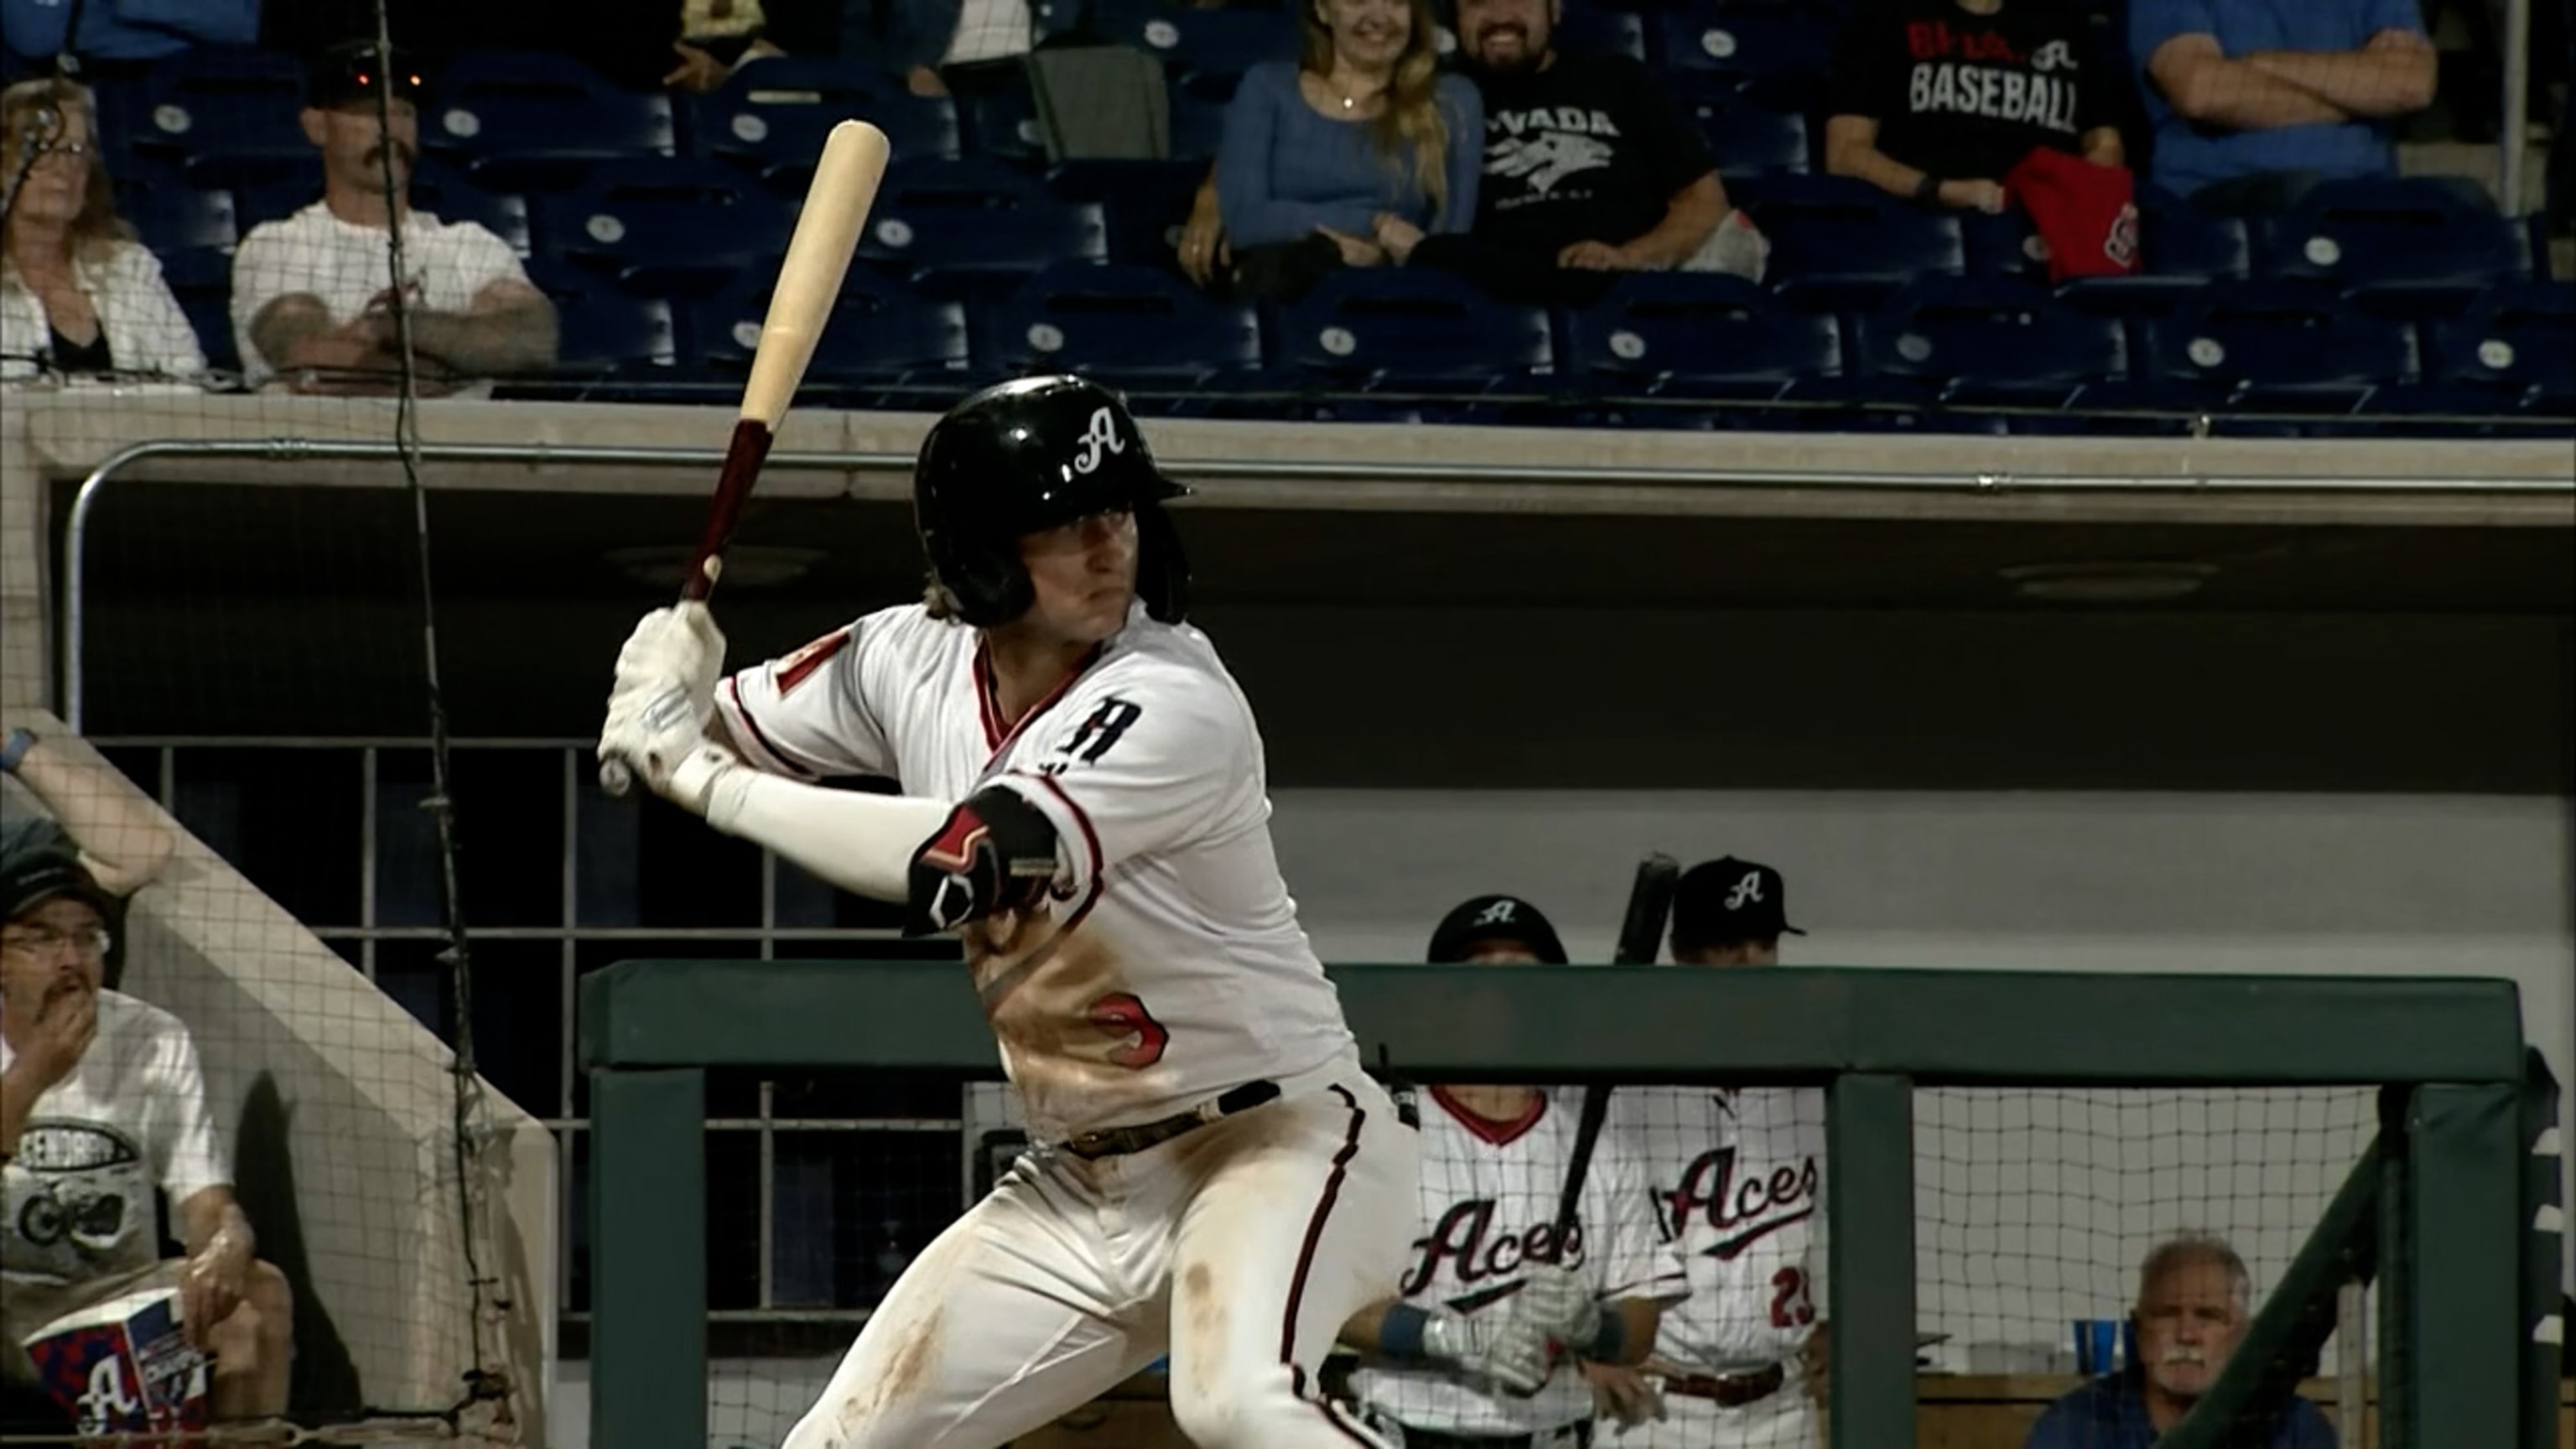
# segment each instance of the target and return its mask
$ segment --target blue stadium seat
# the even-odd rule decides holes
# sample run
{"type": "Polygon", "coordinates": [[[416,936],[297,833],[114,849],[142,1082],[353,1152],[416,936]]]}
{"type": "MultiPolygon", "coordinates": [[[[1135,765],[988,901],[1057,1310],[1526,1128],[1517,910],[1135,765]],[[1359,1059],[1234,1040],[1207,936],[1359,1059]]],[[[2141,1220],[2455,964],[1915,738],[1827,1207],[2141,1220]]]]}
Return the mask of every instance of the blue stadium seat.
{"type": "Polygon", "coordinates": [[[2485,286],[2529,276],[2528,237],[2516,223],[2498,213],[2481,184],[2462,176],[2339,180],[2320,183],[2267,227],[2266,270],[2270,275],[2330,282],[2366,306],[2414,314],[2451,309],[2485,286]]]}
{"type": "Polygon", "coordinates": [[[1002,296],[1031,274],[1062,260],[1100,260],[1106,255],[1106,229],[1100,204],[1060,200],[1049,194],[1043,179],[990,160],[900,163],[889,168],[859,247],[859,256],[873,264],[903,273],[946,295],[1002,296]]]}
{"type": "Polygon", "coordinates": [[[238,221],[235,195],[228,190],[204,189],[172,184],[131,184],[121,180],[117,187],[118,212],[135,228],[139,241],[157,254],[200,248],[228,252],[234,248],[243,229],[238,221]]]}
{"type": "Polygon", "coordinates": [[[1769,110],[1736,96],[1704,90],[1695,95],[1675,97],[1695,122],[1722,177],[1733,178],[1779,173],[1804,174],[1811,168],[1811,147],[1807,121],[1802,114],[1769,110]]]}
{"type": "Polygon", "coordinates": [[[1929,404],[2063,408],[2118,400],[2115,387],[2128,375],[2127,339],[2118,321],[2079,313],[2058,303],[2044,288],[2014,277],[1933,278],[1902,288],[1877,311],[1856,319],[1855,343],[1868,394],[1879,400],[1929,404]]]}
{"type": "Polygon", "coordinates": [[[194,185],[213,187],[260,184],[319,169],[316,151],[300,127],[306,77],[298,60],[286,54],[249,48],[201,47],[178,53],[154,65],[140,81],[100,90],[101,126],[110,147],[183,167],[194,185]]]}
{"type": "Polygon", "coordinates": [[[969,158],[986,158],[1026,165],[1042,165],[1048,158],[1044,134],[1037,112],[1035,99],[1024,77],[1004,89],[963,100],[959,114],[963,154],[969,158]]]}
{"type": "Polygon", "coordinates": [[[1210,72],[1238,74],[1265,60],[1295,60],[1299,52],[1299,23],[1293,10],[1249,8],[1237,9],[1182,8],[1160,0],[1102,0],[1092,10],[1093,29],[1108,44],[1129,46],[1158,58],[1174,73],[1210,72]]]}
{"type": "Polygon", "coordinates": [[[460,55],[437,76],[422,117],[423,148],[468,171],[478,183],[500,191],[567,190],[598,161],[675,154],[675,127],[670,100],[663,94],[632,92],[615,87],[586,65],[570,57],[538,53],[494,52],[460,55]]]}
{"type": "Polygon", "coordinates": [[[2209,283],[2170,316],[2146,324],[2146,349],[2157,402],[2255,412],[2346,415],[2361,410],[2379,390],[2414,382],[2418,367],[2413,332],[2404,322],[2363,313],[2322,287],[2271,280],[2209,283]]]}
{"type": "Polygon", "coordinates": [[[1541,308],[1500,305],[1459,277],[1437,271],[1369,268],[1336,270],[1299,304],[1283,309],[1272,335],[1281,373],[1304,384],[1401,392],[1464,393],[1547,389],[1554,360],[1549,320],[1541,308]]]}
{"type": "Polygon", "coordinates": [[[2425,371],[2428,384],[2471,390],[2492,405],[2576,419],[2576,282],[2529,282],[2498,287],[2475,299],[2457,318],[2425,324],[2429,335],[2425,371]]]}
{"type": "Polygon", "coordinates": [[[604,272],[639,294],[707,295],[744,270],[764,268],[783,253],[793,224],[789,205],[734,167],[699,158],[627,158],[597,162],[573,192],[537,196],[530,205],[536,250],[604,272]]]}
{"type": "Polygon", "coordinates": [[[1569,53],[1624,56],[1641,62],[1648,59],[1649,43],[1645,20],[1633,11],[1601,8],[1582,4],[1563,12],[1553,38],[1555,47],[1569,53]]]}
{"type": "MultiPolygon", "coordinates": [[[[2078,279],[2060,287],[2060,298],[2084,311],[2134,317],[2163,315],[2182,305],[2207,282],[2247,277],[2251,251],[2246,226],[2240,219],[2205,216],[2168,190],[2142,183],[2136,188],[2140,236],[2141,272],[2130,277],[2078,279]]],[[[2028,267],[2027,253],[2017,253],[2002,260],[2018,259],[2028,267]]]]}
{"type": "Polygon", "coordinates": [[[552,295],[559,319],[558,373],[586,377],[630,376],[643,368],[668,369],[677,367],[680,353],[673,307],[669,301],[604,290],[552,295]]]}
{"type": "Polygon", "coordinates": [[[1099,204],[1107,231],[1106,254],[1109,261],[1169,268],[1174,263],[1177,234],[1188,218],[1198,189],[1210,170],[1204,161],[1083,159],[1060,163],[1048,173],[1048,190],[1060,200],[1099,204]]]}
{"type": "Polygon", "coordinates": [[[1833,319],[1797,312],[1753,283],[1716,273],[1625,273],[1597,304],[1562,315],[1563,361],[1582,391],[1603,396],[1714,399],[1779,400],[1815,394],[1842,371],[1840,339],[1833,319]]]}
{"type": "Polygon", "coordinates": [[[1222,143],[1235,77],[1212,72],[1178,78],[1168,89],[1168,103],[1171,157],[1204,165],[1213,161],[1222,143]]]}
{"type": "Polygon", "coordinates": [[[1718,0],[1693,0],[1656,15],[1654,53],[1662,69],[1727,77],[1763,104],[1779,110],[1803,112],[1812,106],[1830,64],[1835,25],[1834,17],[1820,9],[1793,4],[1745,6],[1718,0]]]}
{"type": "Polygon", "coordinates": [[[844,119],[863,118],[886,132],[894,155],[912,159],[952,159],[960,155],[960,121],[949,97],[915,97],[882,72],[829,58],[775,57],[744,64],[716,92],[697,99],[690,109],[690,151],[748,167],[781,192],[802,196],[831,129],[844,119]]]}
{"type": "MultiPolygon", "coordinates": [[[[853,387],[920,384],[965,374],[970,356],[966,318],[960,303],[918,298],[898,283],[866,271],[850,273],[819,339],[807,375],[812,384],[853,387]]],[[[746,374],[757,347],[772,288],[765,283],[729,289],[692,307],[693,335],[701,357],[721,376],[746,374]]]]}
{"type": "Polygon", "coordinates": [[[240,361],[229,312],[231,292],[231,256],[224,252],[201,248],[159,254],[165,281],[192,327],[212,369],[239,373],[240,361]]]}
{"type": "Polygon", "coordinates": [[[1866,183],[1839,176],[1773,176],[1747,180],[1730,191],[1731,199],[1748,212],[1771,242],[1769,282],[1799,306],[1825,308],[1872,307],[1905,282],[1927,275],[1960,273],[1964,263],[1963,240],[1956,217],[1924,211],[1866,183]]]}
{"type": "Polygon", "coordinates": [[[1007,374],[1055,370],[1077,371],[1132,390],[1191,388],[1222,374],[1249,374],[1262,363],[1260,327],[1251,306],[1213,301],[1170,270],[1137,265],[1063,263],[1037,274],[1003,303],[980,310],[976,319],[974,357],[980,369],[1007,374]]]}

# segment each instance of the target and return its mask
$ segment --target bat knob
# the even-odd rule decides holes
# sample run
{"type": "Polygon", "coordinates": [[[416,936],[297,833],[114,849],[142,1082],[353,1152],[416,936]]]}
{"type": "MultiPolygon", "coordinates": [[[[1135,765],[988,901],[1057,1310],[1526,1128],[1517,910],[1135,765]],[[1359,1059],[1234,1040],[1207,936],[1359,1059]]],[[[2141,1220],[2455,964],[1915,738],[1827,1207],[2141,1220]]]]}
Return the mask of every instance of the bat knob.
{"type": "Polygon", "coordinates": [[[609,759],[601,762],[599,773],[599,781],[602,789],[611,797],[624,797],[632,786],[632,775],[628,766],[621,760],[609,759]]]}

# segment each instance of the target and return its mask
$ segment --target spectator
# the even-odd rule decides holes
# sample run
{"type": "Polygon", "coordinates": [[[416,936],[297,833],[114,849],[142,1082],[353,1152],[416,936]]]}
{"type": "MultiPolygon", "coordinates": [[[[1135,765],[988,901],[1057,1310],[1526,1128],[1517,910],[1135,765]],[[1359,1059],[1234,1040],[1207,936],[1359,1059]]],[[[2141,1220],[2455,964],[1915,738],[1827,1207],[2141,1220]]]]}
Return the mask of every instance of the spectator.
{"type": "Polygon", "coordinates": [[[1703,139],[1646,68],[1628,57],[1563,53],[1553,44],[1563,0],[1457,0],[1457,16],[1464,67],[1479,89],[1484,116],[1482,178],[1472,232],[1428,237],[1402,261],[1461,272],[1502,298],[1546,304],[1580,305],[1598,299],[1619,272],[1676,269],[1731,272],[1759,282],[1768,246],[1746,217],[1732,209],[1703,139]]]}
{"type": "Polygon", "coordinates": [[[679,38],[671,46],[681,63],[663,77],[663,84],[703,95],[719,88],[745,62],[786,53],[767,36],[768,21],[760,0],[685,0],[681,7],[679,38]]]}
{"type": "MultiPolygon", "coordinates": [[[[1637,1364],[1652,1346],[1664,1308],[1685,1295],[1684,1266],[1661,1237],[1631,1142],[1611,1132],[1598,1140],[1575,1223],[1556,1222],[1576,1125],[1544,1089],[1522,1086],[1434,1086],[1421,1123],[1421,1236],[1395,1295],[1354,1315],[1342,1337],[1365,1355],[1349,1384],[1363,1417],[1388,1428],[1390,1441],[1427,1449],[1471,1445],[1580,1446],[1587,1439],[1593,1401],[1574,1365],[1558,1362],[1558,1349],[1616,1364],[1637,1364]]],[[[1435,929],[1427,958],[1434,963],[1566,963],[1556,931],[1536,908],[1514,897],[1488,894],[1460,904],[1435,929]]]]}
{"type": "Polygon", "coordinates": [[[112,900],[76,857],[38,848],[0,860],[0,1121],[0,1286],[1,1367],[22,1382],[35,1372],[21,1344],[64,1316],[141,1288],[175,1290],[188,1340],[213,1358],[209,1401],[214,1417],[227,1420],[275,1417],[286,1410],[292,1329],[292,1300],[283,1274],[255,1257],[252,1231],[233,1197],[192,1040],[176,1017],[102,985],[112,900]],[[185,1258],[157,1261],[163,1227],[151,1205],[157,1186],[173,1205],[185,1258]]]}
{"type": "Polygon", "coordinates": [[[1429,0],[1316,0],[1301,12],[1301,60],[1261,63],[1244,74],[1228,112],[1214,174],[1221,213],[1232,250],[1231,289],[1262,300],[1294,300],[1334,268],[1400,262],[1427,232],[1463,232],[1476,214],[1482,108],[1470,83],[1439,73],[1434,41],[1436,23],[1429,0]]]}
{"type": "MultiPolygon", "coordinates": [[[[1819,1416],[1827,1375],[1824,1214],[1825,1106],[1820,1089],[1751,1087],[1722,1089],[1623,1088],[1612,1099],[1610,1123],[1646,1145],[1649,1193],[1667,1214],[1665,1227],[1689,1268],[1691,1296],[1664,1320],[1652,1367],[1662,1374],[1662,1418],[1618,1440],[1645,1449],[1821,1449],[1819,1416]]],[[[1677,964],[1707,966],[1776,965],[1781,934],[1802,934],[1785,922],[1782,876],[1769,866],[1729,857],[1695,866],[1676,884],[1670,946],[1677,964]]],[[[1635,1425],[1657,1408],[1644,1380],[1632,1372],[1596,1368],[1591,1375],[1606,1412],[1635,1425]]]]}
{"type": "Polygon", "coordinates": [[[126,781],[21,727],[0,738],[0,771],[25,787],[47,814],[21,814],[0,796],[0,860],[37,849],[73,853],[113,903],[106,922],[116,942],[106,963],[106,985],[116,986],[122,978],[125,900],[158,876],[175,849],[175,837],[161,815],[126,781]]]}
{"type": "Polygon", "coordinates": [[[30,80],[0,91],[0,153],[8,164],[5,231],[0,231],[0,376],[16,381],[47,371],[62,374],[132,373],[194,378],[207,369],[199,341],[164,279],[160,263],[119,217],[97,130],[94,100],[89,90],[65,79],[30,80]]]}
{"type": "Polygon", "coordinates": [[[2130,53],[2145,69],[2147,107],[2155,129],[2150,178],[2210,213],[2251,216],[2283,210],[2316,180],[2395,174],[2392,120],[2427,107],[2435,95],[2437,60],[2414,0],[2306,0],[2294,5],[2245,5],[2206,0],[2133,0],[2129,16],[2130,53]]]}
{"type": "Polygon", "coordinates": [[[408,183],[418,153],[417,76],[399,53],[388,73],[368,43],[352,42],[328,49],[312,67],[302,125],[323,160],[324,196],[289,218],[260,225],[241,243],[234,263],[232,313],[247,376],[255,386],[280,375],[293,391],[383,393],[399,388],[402,357],[396,314],[404,314],[425,395],[489,387],[475,380],[542,371],[554,362],[557,328],[554,311],[503,240],[473,222],[445,223],[408,205],[408,183]],[[389,287],[391,221],[402,221],[403,286],[389,287]],[[379,108],[390,113],[391,133],[380,127],[379,108]]]}
{"type": "Polygon", "coordinates": [[[847,0],[842,44],[845,55],[871,50],[885,57],[913,95],[928,97],[951,95],[972,99],[1007,91],[1025,83],[1023,60],[1039,43],[1037,18],[1030,0],[847,0]]]}
{"type": "Polygon", "coordinates": [[[79,57],[83,74],[131,73],[198,44],[251,45],[260,35],[260,0],[89,0],[83,5],[67,6],[60,0],[0,0],[0,32],[10,52],[27,61],[48,62],[67,49],[79,57]],[[66,28],[77,15],[78,36],[66,44],[66,28]]]}
{"type": "Polygon", "coordinates": [[[1874,0],[1846,25],[1837,46],[1827,107],[1826,166],[1834,174],[1854,177],[1927,205],[1999,214],[2009,201],[2005,178],[2036,149],[2068,153],[2108,169],[2125,161],[2113,88],[2122,83],[2119,69],[2093,55],[2081,10],[2048,0],[1874,0]]]}
{"type": "MultiPolygon", "coordinates": [[[[2250,1277],[2242,1260],[2221,1238],[2185,1234],[2156,1247],[2142,1265],[2135,1317],[2138,1363],[2088,1382],[2054,1402],[2033,1426],[2024,1449],[2147,1449],[2185,1416],[2217,1377],[2245,1334],[2250,1312],[2250,1277]]],[[[2268,1449],[2337,1449],[2337,1434],[2315,1405],[2295,1396],[2264,1442],[2268,1449]]]]}

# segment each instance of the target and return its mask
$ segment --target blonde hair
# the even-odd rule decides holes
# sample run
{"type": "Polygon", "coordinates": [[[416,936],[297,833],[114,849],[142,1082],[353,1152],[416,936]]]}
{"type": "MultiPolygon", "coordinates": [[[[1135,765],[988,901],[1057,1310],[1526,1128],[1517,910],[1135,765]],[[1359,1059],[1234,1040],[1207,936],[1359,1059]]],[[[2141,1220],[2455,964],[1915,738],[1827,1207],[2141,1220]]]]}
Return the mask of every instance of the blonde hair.
{"type": "MultiPolygon", "coordinates": [[[[1448,200],[1446,153],[1452,137],[1438,101],[1439,60],[1436,47],[1437,17],[1430,0],[1407,0],[1410,23],[1405,49],[1397,59],[1381,111],[1369,123],[1377,151],[1401,172],[1408,170],[1430,199],[1435,223],[1444,213],[1448,200]],[[1409,166],[1400,158],[1409,150],[1409,166]]],[[[1332,32],[1321,11],[1328,0],[1306,0],[1301,9],[1301,70],[1328,76],[1336,53],[1332,32]]]]}
{"type": "MultiPolygon", "coordinates": [[[[0,157],[6,157],[13,181],[21,164],[19,139],[41,110],[50,107],[65,113],[77,111],[86,123],[90,145],[86,194],[82,207],[67,227],[69,248],[74,260],[96,261],[117,244],[135,240],[135,230],[117,215],[113,184],[105,165],[94,98],[89,89],[66,79],[51,77],[21,82],[0,92],[0,157]]],[[[14,270],[0,247],[0,268],[14,270]]]]}

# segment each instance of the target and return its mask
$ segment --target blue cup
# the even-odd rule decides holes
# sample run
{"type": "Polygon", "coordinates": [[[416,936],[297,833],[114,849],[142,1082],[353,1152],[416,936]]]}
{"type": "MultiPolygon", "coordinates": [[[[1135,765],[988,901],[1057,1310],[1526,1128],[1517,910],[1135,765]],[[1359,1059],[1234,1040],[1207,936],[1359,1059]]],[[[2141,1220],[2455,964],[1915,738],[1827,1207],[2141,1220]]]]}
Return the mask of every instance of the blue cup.
{"type": "Polygon", "coordinates": [[[2117,1366],[2114,1356],[2120,1343],[2121,1320],[2111,1319],[2073,1320],[2078,1374],[2089,1376],[2098,1376],[2113,1372],[2117,1366]]]}

